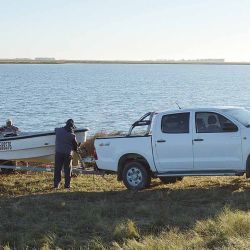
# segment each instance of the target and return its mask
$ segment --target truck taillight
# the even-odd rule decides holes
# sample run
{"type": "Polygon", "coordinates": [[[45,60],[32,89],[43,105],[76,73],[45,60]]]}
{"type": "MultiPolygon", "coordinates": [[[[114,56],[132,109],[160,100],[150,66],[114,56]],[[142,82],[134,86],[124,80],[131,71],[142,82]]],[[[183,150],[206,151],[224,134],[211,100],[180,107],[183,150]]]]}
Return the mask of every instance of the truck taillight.
{"type": "Polygon", "coordinates": [[[97,153],[95,148],[94,150],[94,154],[93,155],[95,160],[99,160],[98,159],[97,153]]]}

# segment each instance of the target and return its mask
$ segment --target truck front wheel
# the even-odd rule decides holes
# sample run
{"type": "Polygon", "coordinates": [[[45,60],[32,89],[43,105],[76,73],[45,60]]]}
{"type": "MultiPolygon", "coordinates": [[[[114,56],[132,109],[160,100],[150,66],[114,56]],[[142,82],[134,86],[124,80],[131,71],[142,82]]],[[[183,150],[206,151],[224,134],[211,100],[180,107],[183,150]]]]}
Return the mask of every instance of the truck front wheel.
{"type": "Polygon", "coordinates": [[[131,190],[141,190],[150,186],[151,180],[150,174],[149,173],[143,164],[137,161],[131,161],[126,164],[123,170],[122,175],[123,182],[126,187],[131,190]]]}

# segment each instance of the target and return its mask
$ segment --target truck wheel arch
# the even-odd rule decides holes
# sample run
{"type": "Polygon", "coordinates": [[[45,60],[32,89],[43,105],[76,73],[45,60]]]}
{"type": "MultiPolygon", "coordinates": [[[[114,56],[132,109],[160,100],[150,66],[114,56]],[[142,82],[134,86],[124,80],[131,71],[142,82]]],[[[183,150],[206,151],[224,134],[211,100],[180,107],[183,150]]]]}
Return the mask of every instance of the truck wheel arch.
{"type": "Polygon", "coordinates": [[[141,163],[145,166],[146,170],[151,173],[150,166],[147,160],[142,155],[134,153],[129,153],[120,157],[118,163],[117,180],[120,181],[122,180],[122,174],[124,167],[127,162],[136,160],[137,161],[141,163]]]}

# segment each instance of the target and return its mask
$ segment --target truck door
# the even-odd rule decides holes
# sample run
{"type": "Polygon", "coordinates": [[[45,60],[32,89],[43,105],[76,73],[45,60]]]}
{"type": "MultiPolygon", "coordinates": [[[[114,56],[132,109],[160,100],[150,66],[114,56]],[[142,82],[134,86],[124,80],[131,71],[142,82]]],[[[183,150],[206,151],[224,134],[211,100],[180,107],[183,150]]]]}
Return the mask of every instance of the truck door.
{"type": "Polygon", "coordinates": [[[193,162],[192,139],[192,135],[191,112],[179,112],[177,113],[170,113],[161,115],[157,121],[155,125],[154,130],[152,141],[156,166],[159,172],[162,172],[178,170],[193,170],[193,162]]]}
{"type": "Polygon", "coordinates": [[[242,168],[242,146],[240,130],[237,125],[224,116],[218,113],[212,112],[196,112],[194,117],[195,121],[195,126],[193,135],[194,167],[195,170],[236,170],[242,168]]]}

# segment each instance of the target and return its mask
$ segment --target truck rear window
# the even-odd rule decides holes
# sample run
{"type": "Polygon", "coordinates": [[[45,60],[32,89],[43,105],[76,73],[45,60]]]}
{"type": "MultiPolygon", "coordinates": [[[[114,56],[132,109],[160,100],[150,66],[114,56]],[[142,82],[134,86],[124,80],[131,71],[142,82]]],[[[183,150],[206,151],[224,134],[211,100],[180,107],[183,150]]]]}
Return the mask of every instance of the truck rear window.
{"type": "Polygon", "coordinates": [[[163,133],[177,134],[184,133],[189,133],[189,124],[190,114],[189,112],[187,113],[179,113],[164,115],[162,118],[161,125],[161,129],[163,133]]]}

